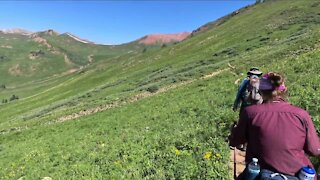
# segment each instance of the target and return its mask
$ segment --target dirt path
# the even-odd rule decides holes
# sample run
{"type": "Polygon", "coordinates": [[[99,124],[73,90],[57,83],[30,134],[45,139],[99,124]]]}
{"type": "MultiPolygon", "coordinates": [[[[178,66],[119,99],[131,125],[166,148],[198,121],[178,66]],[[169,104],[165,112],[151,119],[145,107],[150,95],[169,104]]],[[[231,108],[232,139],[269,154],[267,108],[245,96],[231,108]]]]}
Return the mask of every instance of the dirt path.
{"type": "Polygon", "coordinates": [[[69,59],[70,58],[66,55],[68,54],[63,53],[64,57],[64,60],[65,64],[69,65],[74,63],[69,59]]]}
{"type": "MultiPolygon", "coordinates": [[[[79,118],[83,116],[85,116],[100,112],[105,111],[109,109],[122,106],[126,104],[135,102],[141,99],[156,95],[160,93],[163,93],[175,88],[189,84],[195,81],[200,80],[198,79],[193,79],[195,80],[191,80],[176,84],[174,84],[161,88],[156,92],[155,93],[145,92],[129,97],[125,99],[115,101],[108,104],[102,105],[101,105],[97,107],[86,109],[58,118],[55,122],[62,122],[79,118]]],[[[213,77],[229,69],[230,68],[226,68],[226,69],[219,70],[204,76],[199,79],[205,79],[213,77]]]]}
{"type": "MultiPolygon", "coordinates": [[[[83,116],[87,116],[96,113],[100,112],[105,111],[112,108],[120,107],[126,104],[135,102],[141,99],[145,98],[169,91],[169,90],[189,84],[201,79],[206,79],[214,77],[227,70],[229,70],[229,68],[225,68],[227,69],[224,69],[213,72],[198,79],[191,80],[180,83],[174,84],[161,88],[156,92],[155,93],[145,92],[129,97],[125,99],[115,101],[108,104],[98,106],[98,107],[91,108],[87,109],[61,117],[50,123],[58,123],[79,118],[83,116]]],[[[243,152],[239,150],[233,151],[235,150],[230,150],[230,160],[229,164],[230,172],[233,177],[234,169],[234,152],[236,152],[236,175],[238,176],[245,168],[245,152],[243,152]]],[[[1,134],[7,133],[9,132],[4,132],[1,134]]]]}
{"type": "MultiPolygon", "coordinates": [[[[245,152],[241,151],[236,149],[236,175],[238,176],[245,168],[245,152]]],[[[229,167],[231,170],[232,175],[234,175],[234,150],[230,150],[230,158],[229,167]]]]}
{"type": "MultiPolygon", "coordinates": [[[[206,79],[211,78],[227,70],[229,70],[229,68],[219,70],[211,73],[200,78],[187,81],[179,83],[169,85],[159,89],[157,92],[153,93],[148,92],[144,92],[128,97],[124,99],[117,100],[113,102],[95,107],[82,110],[68,115],[62,116],[59,118],[49,122],[46,124],[60,123],[66,121],[73,120],[79,118],[83,116],[87,116],[92,114],[108,110],[109,109],[123,106],[129,103],[132,103],[148,97],[152,96],[169,91],[176,88],[189,84],[202,79],[206,79]]],[[[24,98],[25,99],[33,98],[34,97],[40,94],[42,94],[51,90],[59,87],[65,84],[78,79],[79,77],[77,78],[71,78],[71,79],[56,86],[50,88],[44,91],[28,97],[24,98]]],[[[21,131],[29,128],[27,127],[19,127],[9,130],[3,130],[0,134],[5,134],[11,132],[17,131],[21,131]]]]}

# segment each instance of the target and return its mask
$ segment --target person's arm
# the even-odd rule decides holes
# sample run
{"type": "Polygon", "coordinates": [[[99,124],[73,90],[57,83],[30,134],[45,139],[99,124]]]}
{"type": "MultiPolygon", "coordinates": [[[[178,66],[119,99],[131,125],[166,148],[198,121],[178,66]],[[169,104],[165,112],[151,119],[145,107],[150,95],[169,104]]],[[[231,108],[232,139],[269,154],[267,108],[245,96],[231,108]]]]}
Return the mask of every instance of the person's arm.
{"type": "Polygon", "coordinates": [[[241,83],[237,93],[235,101],[234,102],[233,109],[235,112],[240,105],[241,101],[241,97],[245,90],[248,82],[248,80],[246,79],[241,82],[243,83],[241,83]]]}
{"type": "Polygon", "coordinates": [[[306,153],[312,156],[320,156],[320,140],[317,134],[316,130],[312,121],[309,115],[307,115],[306,117],[307,125],[306,123],[307,129],[307,135],[305,147],[304,149],[306,153]]]}
{"type": "Polygon", "coordinates": [[[229,138],[229,145],[233,147],[237,146],[246,142],[247,142],[247,135],[246,137],[247,132],[246,132],[248,128],[249,122],[248,116],[246,110],[244,109],[240,114],[240,118],[238,124],[231,130],[231,134],[229,138]]]}

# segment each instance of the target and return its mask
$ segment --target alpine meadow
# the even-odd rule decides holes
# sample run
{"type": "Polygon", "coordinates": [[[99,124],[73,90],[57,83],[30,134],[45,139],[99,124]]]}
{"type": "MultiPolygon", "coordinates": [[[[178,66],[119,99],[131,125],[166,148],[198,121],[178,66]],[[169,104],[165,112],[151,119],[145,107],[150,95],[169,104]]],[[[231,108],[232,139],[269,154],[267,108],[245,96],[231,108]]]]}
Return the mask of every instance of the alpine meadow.
{"type": "MultiPolygon", "coordinates": [[[[230,133],[230,127],[240,114],[232,111],[232,106],[238,87],[237,81],[243,79],[248,69],[253,66],[258,66],[262,72],[275,71],[285,74],[289,91],[289,102],[310,112],[319,135],[320,131],[320,74],[320,2],[316,0],[266,0],[245,7],[198,28],[182,41],[167,43],[143,44],[136,41],[120,45],[101,45],[79,40],[69,33],[59,34],[52,29],[27,35],[23,34],[0,32],[0,179],[41,179],[48,177],[55,179],[232,179],[232,171],[229,166],[230,160],[230,151],[227,138],[230,133]]],[[[315,168],[320,166],[320,158],[312,158],[315,168]]]]}

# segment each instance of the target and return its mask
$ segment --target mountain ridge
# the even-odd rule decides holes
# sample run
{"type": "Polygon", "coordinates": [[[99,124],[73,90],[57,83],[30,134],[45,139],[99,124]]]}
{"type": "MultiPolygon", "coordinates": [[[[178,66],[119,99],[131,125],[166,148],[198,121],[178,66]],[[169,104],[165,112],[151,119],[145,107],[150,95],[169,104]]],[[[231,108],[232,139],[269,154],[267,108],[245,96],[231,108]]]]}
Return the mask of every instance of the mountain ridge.
{"type": "Polygon", "coordinates": [[[140,44],[147,44],[145,45],[152,44],[163,43],[178,42],[182,41],[188,37],[191,33],[189,32],[182,32],[178,33],[174,33],[170,34],[159,33],[149,34],[142,37],[137,40],[136,41],[140,44]]]}
{"type": "MultiPolygon", "coordinates": [[[[176,33],[154,33],[145,35],[142,37],[135,40],[119,44],[116,45],[120,45],[138,41],[137,42],[140,44],[150,45],[151,44],[164,43],[179,42],[187,38],[191,33],[189,32],[180,32],[176,33]]],[[[24,35],[32,37],[38,36],[42,34],[51,35],[66,35],[70,37],[79,42],[81,42],[87,44],[92,44],[103,45],[105,44],[96,43],[92,41],[85,39],[82,38],[69,32],[60,33],[54,29],[50,29],[33,32],[25,29],[19,28],[13,28],[9,29],[0,29],[0,33],[1,32],[5,34],[17,34],[24,35]]]]}
{"type": "Polygon", "coordinates": [[[20,28],[13,28],[11,29],[0,29],[0,33],[1,32],[5,34],[14,34],[29,35],[33,33],[34,32],[20,28]]]}

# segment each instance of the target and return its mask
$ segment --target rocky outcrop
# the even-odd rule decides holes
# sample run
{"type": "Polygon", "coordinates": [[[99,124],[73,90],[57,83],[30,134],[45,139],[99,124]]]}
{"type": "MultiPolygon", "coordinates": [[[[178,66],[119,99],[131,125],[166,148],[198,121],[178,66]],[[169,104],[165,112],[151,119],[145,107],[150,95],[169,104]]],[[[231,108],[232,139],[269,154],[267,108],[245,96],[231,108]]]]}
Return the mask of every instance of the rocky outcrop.
{"type": "Polygon", "coordinates": [[[39,50],[35,51],[31,51],[29,54],[29,58],[31,59],[35,59],[45,54],[42,50],[39,50]]]}
{"type": "Polygon", "coordinates": [[[49,29],[43,32],[43,33],[47,35],[52,35],[50,36],[55,35],[59,35],[59,33],[58,32],[53,30],[54,29],[49,29]]]}

